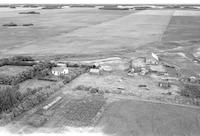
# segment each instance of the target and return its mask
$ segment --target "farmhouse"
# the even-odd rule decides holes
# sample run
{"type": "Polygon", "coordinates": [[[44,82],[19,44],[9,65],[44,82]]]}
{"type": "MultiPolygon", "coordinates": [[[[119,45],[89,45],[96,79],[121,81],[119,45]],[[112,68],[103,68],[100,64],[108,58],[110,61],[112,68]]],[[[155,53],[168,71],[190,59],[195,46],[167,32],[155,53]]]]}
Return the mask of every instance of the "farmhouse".
{"type": "Polygon", "coordinates": [[[64,75],[69,73],[69,71],[67,67],[53,67],[52,70],[52,74],[56,76],[64,75]]]}

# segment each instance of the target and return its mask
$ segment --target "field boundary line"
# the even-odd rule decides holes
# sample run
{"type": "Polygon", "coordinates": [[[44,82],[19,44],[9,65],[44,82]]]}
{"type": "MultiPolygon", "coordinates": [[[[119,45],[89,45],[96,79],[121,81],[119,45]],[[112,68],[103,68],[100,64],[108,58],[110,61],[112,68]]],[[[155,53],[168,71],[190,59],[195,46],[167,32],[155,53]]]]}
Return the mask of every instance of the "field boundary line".
{"type": "Polygon", "coordinates": [[[195,109],[199,109],[200,111],[200,107],[194,105],[190,105],[180,104],[164,102],[157,100],[150,100],[143,98],[138,98],[140,97],[136,98],[138,96],[130,96],[126,97],[126,95],[122,95],[118,96],[120,95],[112,94],[112,98],[111,97],[107,95],[106,97],[109,99],[111,98],[112,99],[126,100],[132,100],[144,102],[153,103],[158,104],[162,104],[176,106],[182,107],[195,109]],[[119,97],[122,96],[124,97],[119,97]]]}
{"type": "Polygon", "coordinates": [[[159,42],[162,42],[163,37],[167,29],[169,28],[170,24],[171,21],[176,10],[174,10],[173,13],[172,13],[167,26],[165,27],[162,34],[160,35],[159,42]]]}

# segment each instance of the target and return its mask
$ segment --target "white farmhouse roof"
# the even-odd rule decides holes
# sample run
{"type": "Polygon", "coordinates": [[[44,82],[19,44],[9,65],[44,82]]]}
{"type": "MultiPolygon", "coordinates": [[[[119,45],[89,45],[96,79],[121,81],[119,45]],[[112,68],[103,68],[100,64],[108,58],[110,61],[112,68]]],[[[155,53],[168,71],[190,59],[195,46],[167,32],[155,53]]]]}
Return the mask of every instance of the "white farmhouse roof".
{"type": "Polygon", "coordinates": [[[152,57],[158,61],[159,61],[159,60],[158,56],[154,53],[152,53],[152,57]]]}
{"type": "Polygon", "coordinates": [[[54,67],[53,66],[52,71],[62,72],[66,70],[68,70],[68,68],[66,67],[54,67]]]}

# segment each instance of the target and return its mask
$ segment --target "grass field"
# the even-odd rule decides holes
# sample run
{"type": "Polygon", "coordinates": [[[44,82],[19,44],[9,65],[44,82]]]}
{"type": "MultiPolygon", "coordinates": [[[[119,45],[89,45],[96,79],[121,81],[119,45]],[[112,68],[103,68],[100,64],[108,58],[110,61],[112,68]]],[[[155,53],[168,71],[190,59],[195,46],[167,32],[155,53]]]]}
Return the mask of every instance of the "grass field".
{"type": "Polygon", "coordinates": [[[28,66],[3,66],[1,67],[0,68],[0,75],[5,75],[14,76],[24,71],[28,68],[31,68],[28,66]]]}
{"type": "Polygon", "coordinates": [[[2,18],[0,23],[3,24],[12,21],[18,24],[27,23],[32,23],[35,25],[33,27],[29,27],[23,28],[22,27],[10,28],[0,27],[2,30],[0,34],[3,40],[0,47],[3,47],[2,53],[11,54],[81,54],[92,54],[102,52],[109,52],[118,51],[126,49],[134,49],[143,45],[153,42],[158,41],[169,22],[173,11],[164,11],[162,12],[165,16],[155,14],[155,11],[140,11],[138,14],[133,11],[104,11],[93,8],[83,8],[85,9],[77,8],[72,9],[46,10],[38,10],[42,13],[39,15],[24,15],[13,17],[6,17],[2,18]]]}
{"type": "MultiPolygon", "coordinates": [[[[104,16],[100,16],[105,19],[101,23],[84,27],[65,33],[60,33],[55,36],[52,36],[45,40],[44,37],[42,41],[34,41],[30,43],[23,47],[14,49],[9,51],[8,53],[19,54],[78,54],[92,54],[102,52],[109,52],[118,51],[126,49],[134,49],[143,45],[159,40],[160,37],[168,24],[168,23],[173,12],[166,11],[167,16],[147,15],[141,16],[134,13],[130,14],[130,11],[126,11],[127,13],[122,12],[118,10],[118,17],[107,20],[106,21],[104,16]],[[121,13],[123,16],[119,16],[121,13]]],[[[79,17],[83,17],[87,13],[86,11],[81,14],[83,15],[76,14],[76,18],[80,21],[79,17]]],[[[87,20],[95,20],[94,15],[90,18],[87,14],[87,20]]],[[[109,17],[105,11],[103,11],[105,16],[109,17]]],[[[56,29],[60,29],[57,26],[56,29]]],[[[111,11],[112,15],[113,17],[113,13],[111,11]]],[[[56,23],[61,23],[60,21],[56,23]]]]}
{"type": "Polygon", "coordinates": [[[103,128],[104,133],[111,135],[123,136],[138,135],[160,135],[164,136],[175,135],[182,135],[195,136],[200,133],[198,123],[199,125],[199,109],[187,109],[184,107],[180,107],[172,105],[162,104],[158,104],[154,103],[130,100],[123,100],[110,104],[101,121],[99,126],[103,128]]]}
{"type": "Polygon", "coordinates": [[[49,85],[53,83],[54,82],[40,80],[34,79],[29,79],[31,80],[27,80],[19,84],[20,88],[19,89],[21,93],[25,93],[27,88],[34,89],[35,88],[44,87],[49,85]]]}
{"type": "MultiPolygon", "coordinates": [[[[100,11],[97,9],[86,8],[82,9],[73,8],[73,9],[70,8],[66,9],[44,10],[35,10],[41,14],[39,15],[28,15],[18,14],[19,11],[14,10],[5,12],[3,17],[1,17],[0,26],[0,36],[3,40],[0,45],[1,51],[6,51],[11,49],[24,47],[32,45],[38,45],[43,42],[48,41],[53,42],[49,39],[55,38],[53,45],[59,45],[58,39],[56,37],[60,35],[67,34],[77,29],[83,28],[99,24],[103,22],[111,20],[130,14],[130,12],[126,11],[119,12],[107,11],[100,11]],[[8,28],[1,26],[4,24],[10,22],[14,22],[17,24],[29,23],[33,23],[35,25],[31,27],[18,27],[8,28]],[[12,12],[12,16],[10,15],[12,12]]],[[[39,47],[48,48],[45,44],[39,47]]],[[[64,38],[61,42],[65,40],[64,38]]]]}
{"type": "MultiPolygon", "coordinates": [[[[114,54],[124,51],[127,52],[135,51],[139,48],[145,49],[149,45],[154,46],[162,43],[164,48],[168,42],[173,42],[197,40],[199,36],[200,11],[185,10],[156,10],[134,11],[126,11],[122,10],[118,11],[106,10],[99,10],[96,8],[66,8],[62,9],[47,10],[37,9],[34,10],[41,13],[38,15],[31,15],[17,14],[23,9],[3,11],[4,14],[1,16],[0,25],[11,22],[18,24],[29,23],[33,23],[35,26],[27,27],[15,27],[9,28],[0,26],[0,36],[3,39],[0,44],[2,55],[15,54],[49,55],[56,55],[60,54],[71,55],[83,55],[114,54]]],[[[31,11],[34,9],[26,9],[22,11],[31,11]]]]}

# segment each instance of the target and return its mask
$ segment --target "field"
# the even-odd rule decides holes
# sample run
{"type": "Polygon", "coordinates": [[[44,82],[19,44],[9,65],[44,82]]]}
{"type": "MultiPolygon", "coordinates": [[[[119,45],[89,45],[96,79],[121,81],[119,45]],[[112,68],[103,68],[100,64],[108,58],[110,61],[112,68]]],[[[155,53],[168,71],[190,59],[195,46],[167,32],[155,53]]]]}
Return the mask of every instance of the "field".
{"type": "MultiPolygon", "coordinates": [[[[51,131],[58,132],[62,130],[66,130],[68,126],[77,128],[85,126],[91,127],[95,130],[99,128],[104,135],[167,135],[199,135],[199,112],[200,98],[192,98],[180,95],[182,85],[187,81],[181,81],[182,77],[188,78],[190,83],[200,84],[200,67],[199,62],[200,50],[199,46],[200,28],[200,10],[166,9],[142,10],[100,10],[97,8],[81,7],[65,8],[60,9],[20,8],[12,9],[0,8],[0,57],[19,55],[29,55],[41,60],[50,60],[61,65],[60,62],[76,62],[78,69],[69,67],[69,72],[67,76],[58,77],[60,82],[65,78],[66,82],[62,81],[60,85],[55,84],[51,89],[47,88],[46,92],[51,91],[51,95],[46,93],[42,89],[40,93],[36,93],[38,99],[40,94],[45,94],[46,99],[31,109],[25,112],[8,125],[9,130],[18,132],[18,133],[51,131]],[[145,67],[139,72],[132,65],[133,60],[139,57],[145,57],[145,67]],[[93,67],[88,67],[86,73],[79,71],[79,64],[93,64],[93,67]],[[149,70],[153,66],[161,66],[167,71],[162,72],[149,70]],[[40,14],[18,14],[22,11],[33,11],[40,12],[40,14]],[[46,110],[44,108],[54,102],[56,98],[60,99],[56,104],[46,110]],[[148,63],[154,58],[152,53],[157,54],[158,58],[154,64],[148,63]],[[3,25],[12,22],[19,26],[8,27],[3,25]],[[22,26],[29,23],[33,23],[33,26],[22,26]],[[143,75],[144,69],[148,71],[143,75]],[[92,74],[91,70],[96,71],[92,74]],[[75,79],[72,81],[67,79],[75,79]],[[170,84],[168,87],[166,83],[170,84]]],[[[53,82],[31,79],[20,83],[20,92],[24,93],[29,87],[30,89],[47,86],[53,84],[53,82]]],[[[14,75],[23,71],[29,67],[11,66],[4,66],[0,68],[0,75],[14,75]]]]}
{"type": "MultiPolygon", "coordinates": [[[[24,14],[19,15],[20,10],[15,11],[4,12],[4,16],[2,18],[1,16],[0,27],[1,32],[0,35],[4,41],[2,41],[0,46],[2,50],[7,50],[12,51],[12,49],[24,47],[23,51],[26,51],[27,46],[29,51],[30,51],[33,46],[39,46],[41,50],[44,54],[56,52],[56,48],[51,50],[47,49],[49,45],[44,45],[40,46],[42,44],[48,44],[46,42],[52,43],[53,39],[57,47],[58,52],[63,47],[65,48],[62,50],[68,49],[74,45],[73,42],[71,46],[65,43],[71,41],[73,37],[64,39],[58,43],[59,40],[64,36],[78,29],[81,29],[100,24],[106,21],[113,20],[126,15],[130,14],[130,12],[123,12],[101,11],[89,8],[79,9],[75,8],[71,9],[67,9],[47,10],[35,10],[41,13],[38,15],[22,15],[24,14]],[[18,24],[27,23],[33,23],[34,25],[33,27],[23,28],[25,27],[8,28],[2,27],[3,24],[8,22],[14,22],[18,24]]],[[[34,54],[37,54],[36,49],[38,47],[34,47],[36,50],[32,50],[34,54]]],[[[83,40],[79,39],[79,41],[73,41],[76,42],[82,42],[86,41],[83,39],[83,40]]],[[[73,50],[73,48],[69,50],[73,50]]]]}
{"type": "Polygon", "coordinates": [[[27,87],[28,88],[32,89],[42,87],[47,86],[53,83],[53,82],[46,81],[34,79],[29,79],[31,80],[27,80],[21,83],[20,84],[20,88],[19,89],[21,93],[27,92],[26,91],[27,87]]]}
{"type": "Polygon", "coordinates": [[[107,134],[124,135],[124,136],[135,135],[160,135],[160,134],[164,136],[171,135],[197,135],[200,133],[198,128],[200,127],[193,125],[199,122],[198,117],[195,115],[199,115],[199,109],[194,109],[186,110],[182,107],[178,107],[171,105],[165,105],[138,101],[124,100],[125,101],[115,102],[109,106],[109,108],[106,112],[104,117],[101,121],[99,125],[101,127],[103,127],[103,131],[107,134]]]}
{"type": "MultiPolygon", "coordinates": [[[[165,50],[166,47],[173,48],[179,46],[183,46],[196,42],[198,45],[199,29],[198,24],[200,20],[200,11],[168,10],[156,10],[134,11],[125,11],[99,10],[96,8],[65,8],[63,9],[48,10],[34,9],[41,14],[37,15],[28,15],[18,14],[19,10],[4,11],[0,23],[0,35],[3,40],[0,44],[2,55],[26,54],[37,55],[41,56],[46,55],[54,56],[59,55],[86,56],[113,55],[117,55],[122,52],[129,53],[143,49],[152,47],[158,47],[165,50]],[[17,24],[31,23],[35,26],[27,27],[3,27],[2,24],[13,22],[17,24]]],[[[31,11],[30,9],[24,11],[31,11]]]]}
{"type": "Polygon", "coordinates": [[[28,68],[31,68],[28,66],[3,66],[1,67],[0,68],[0,75],[5,75],[14,76],[24,71],[28,68]]]}
{"type": "Polygon", "coordinates": [[[131,11],[104,11],[93,8],[87,8],[81,9],[71,8],[69,9],[62,9],[50,11],[46,10],[37,10],[42,13],[39,15],[24,15],[13,17],[4,17],[0,23],[3,24],[9,22],[16,22],[17,24],[24,23],[32,23],[35,25],[32,27],[24,28],[18,27],[14,28],[9,28],[1,27],[1,34],[4,40],[5,41],[1,43],[1,47],[4,48],[3,54],[31,54],[38,55],[69,54],[77,55],[86,54],[95,54],[102,53],[107,54],[128,50],[132,51],[139,47],[143,46],[147,44],[152,43],[159,41],[161,36],[164,32],[173,14],[173,11],[161,11],[161,13],[157,14],[159,12],[151,11],[143,11],[139,12],[131,11]],[[6,47],[9,46],[10,48],[6,47]]]}

